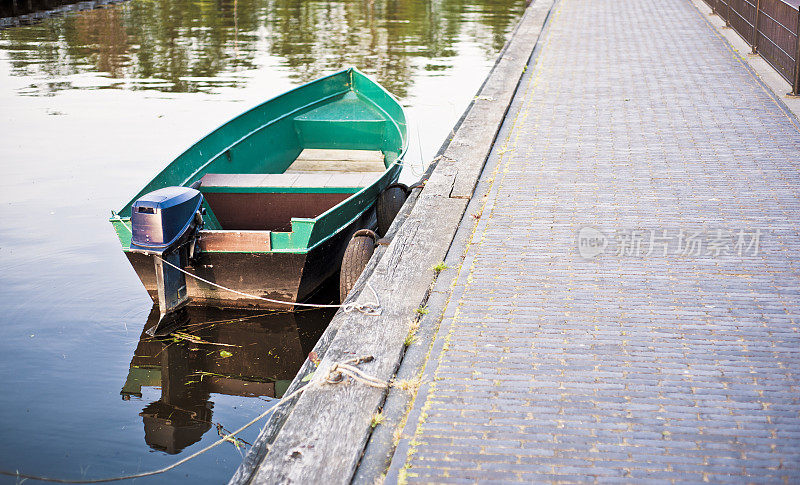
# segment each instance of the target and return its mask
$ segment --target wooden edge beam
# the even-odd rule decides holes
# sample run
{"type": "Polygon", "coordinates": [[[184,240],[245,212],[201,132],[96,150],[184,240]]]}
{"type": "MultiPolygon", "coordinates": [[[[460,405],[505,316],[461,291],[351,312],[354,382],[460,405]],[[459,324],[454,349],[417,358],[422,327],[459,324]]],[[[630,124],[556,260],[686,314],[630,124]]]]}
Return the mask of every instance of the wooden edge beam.
{"type": "Polygon", "coordinates": [[[265,231],[216,230],[202,230],[200,233],[199,246],[201,251],[248,252],[266,252],[271,250],[271,231],[265,231]]]}
{"type": "MultiPolygon", "coordinates": [[[[390,380],[402,361],[405,337],[415,316],[414,311],[426,297],[434,278],[431,267],[445,258],[492,145],[552,6],[554,0],[537,0],[526,11],[479,93],[496,92],[498,108],[487,110],[479,104],[487,100],[477,100],[470,105],[453,140],[465,140],[459,132],[481,133],[479,150],[470,150],[466,144],[455,143],[445,149],[446,157],[434,168],[429,187],[423,188],[407,219],[364,281],[378,293],[383,312],[380,316],[369,316],[356,312],[338,312],[329,326],[336,334],[326,342],[327,350],[308,385],[308,389],[300,395],[291,411],[281,411],[281,423],[277,426],[266,425],[272,436],[261,441],[272,445],[259,447],[260,457],[245,457],[246,469],[240,467],[230,484],[303,483],[350,484],[371,432],[370,420],[386,397],[387,391],[352,382],[335,385],[322,383],[323,374],[335,363],[358,356],[371,355],[375,360],[361,366],[363,371],[382,380],[390,380]]],[[[372,292],[362,290],[356,298],[356,303],[372,303],[372,292]]],[[[307,376],[312,366],[306,361],[302,372],[307,376]]]]}

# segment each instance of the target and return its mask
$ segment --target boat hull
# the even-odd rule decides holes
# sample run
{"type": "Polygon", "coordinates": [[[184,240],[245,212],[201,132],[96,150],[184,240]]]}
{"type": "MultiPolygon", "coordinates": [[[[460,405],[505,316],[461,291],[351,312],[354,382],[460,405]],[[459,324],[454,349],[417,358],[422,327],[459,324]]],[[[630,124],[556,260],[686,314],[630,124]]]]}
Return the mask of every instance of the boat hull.
{"type": "MultiPolygon", "coordinates": [[[[132,245],[134,204],[147,195],[166,187],[190,187],[203,193],[201,243],[204,250],[200,260],[186,268],[186,296],[182,292],[182,278],[172,278],[169,293],[164,275],[174,277],[176,273],[159,271],[165,313],[173,309],[166,295],[178,295],[181,306],[188,299],[191,305],[243,308],[293,308],[287,304],[266,302],[262,298],[292,303],[306,300],[327,280],[339,271],[344,251],[354,231],[376,227],[373,207],[382,191],[398,180],[408,143],[406,118],[401,104],[381,86],[352,67],[305,84],[257,105],[220,126],[184,151],[151,180],[118,212],[112,212],[111,221],[126,255],[154,302],[159,300],[154,257],[132,245]]],[[[164,220],[164,212],[160,211],[152,219],[164,220]]]]}
{"type": "MultiPolygon", "coordinates": [[[[374,209],[370,209],[350,224],[319,245],[304,253],[256,252],[204,252],[197,264],[184,269],[191,274],[229,289],[255,296],[292,303],[301,302],[311,297],[324,282],[338,273],[346,246],[354,233],[361,228],[375,228],[376,224],[374,209]]],[[[279,304],[241,295],[215,287],[188,275],[186,276],[187,292],[192,306],[211,306],[225,308],[294,309],[293,305],[279,304]]],[[[132,252],[125,252],[127,258],[154,302],[158,302],[158,291],[153,256],[132,252]]]]}

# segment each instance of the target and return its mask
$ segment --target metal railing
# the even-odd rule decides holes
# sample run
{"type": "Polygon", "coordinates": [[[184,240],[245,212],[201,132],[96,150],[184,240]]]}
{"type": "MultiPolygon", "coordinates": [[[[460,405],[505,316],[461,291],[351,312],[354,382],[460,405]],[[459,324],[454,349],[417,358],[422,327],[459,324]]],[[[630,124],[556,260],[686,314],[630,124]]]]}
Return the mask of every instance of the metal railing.
{"type": "Polygon", "coordinates": [[[783,77],[792,85],[791,95],[800,95],[800,7],[785,0],[703,0],[712,8],[712,12],[718,15],[746,41],[750,44],[753,54],[759,54],[783,77]]]}

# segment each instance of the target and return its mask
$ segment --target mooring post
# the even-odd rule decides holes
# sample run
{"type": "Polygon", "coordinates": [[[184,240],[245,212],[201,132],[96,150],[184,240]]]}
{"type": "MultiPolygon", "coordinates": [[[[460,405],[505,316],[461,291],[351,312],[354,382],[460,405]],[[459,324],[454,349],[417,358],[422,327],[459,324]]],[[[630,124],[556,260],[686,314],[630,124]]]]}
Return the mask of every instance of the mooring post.
{"type": "Polygon", "coordinates": [[[725,0],[726,9],[725,22],[725,27],[729,28],[731,26],[730,22],[731,12],[730,0],[725,0]]]}
{"type": "Polygon", "coordinates": [[[792,86],[791,96],[796,96],[800,95],[800,6],[798,6],[798,12],[795,35],[796,35],[796,44],[794,74],[792,86]]]}
{"type": "Polygon", "coordinates": [[[760,8],[761,0],[757,0],[756,5],[756,9],[753,30],[753,34],[751,42],[752,54],[757,54],[758,46],[759,25],[760,17],[760,8]]]}

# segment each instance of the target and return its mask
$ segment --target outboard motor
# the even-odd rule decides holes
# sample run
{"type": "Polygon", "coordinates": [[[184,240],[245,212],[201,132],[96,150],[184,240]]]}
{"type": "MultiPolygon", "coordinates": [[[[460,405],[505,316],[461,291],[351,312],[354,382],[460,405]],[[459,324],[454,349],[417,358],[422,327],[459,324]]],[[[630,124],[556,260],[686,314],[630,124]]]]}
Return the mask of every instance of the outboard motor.
{"type": "Polygon", "coordinates": [[[168,187],[145,194],[133,204],[131,218],[132,228],[131,251],[154,256],[160,315],[159,324],[146,331],[152,335],[159,329],[173,322],[177,311],[184,307],[188,302],[185,274],[180,269],[188,265],[190,260],[196,257],[198,235],[203,226],[202,209],[203,196],[198,190],[187,187],[168,187]]]}

